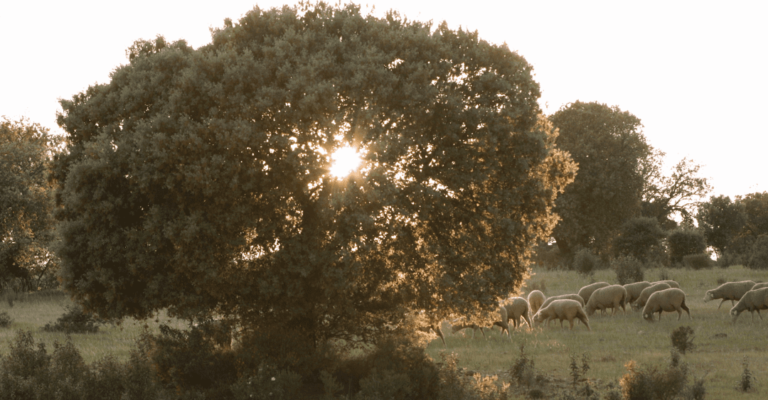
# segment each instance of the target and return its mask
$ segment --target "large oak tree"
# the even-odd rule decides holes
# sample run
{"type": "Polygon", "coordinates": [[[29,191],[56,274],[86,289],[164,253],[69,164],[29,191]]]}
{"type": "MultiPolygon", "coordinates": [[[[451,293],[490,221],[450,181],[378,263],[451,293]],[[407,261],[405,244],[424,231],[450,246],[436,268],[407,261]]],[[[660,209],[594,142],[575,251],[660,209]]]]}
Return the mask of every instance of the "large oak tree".
{"type": "Polygon", "coordinates": [[[506,47],[488,44],[474,33],[407,20],[391,12],[384,18],[362,15],[356,6],[333,7],[322,5],[263,10],[256,7],[236,23],[226,20],[224,28],[212,30],[212,43],[195,50],[183,42],[138,41],[128,52],[130,63],[116,68],[109,83],[95,85],[63,102],[58,124],[67,131],[67,152],[56,161],[63,284],[79,303],[101,315],[146,317],[163,307],[184,318],[202,318],[217,312],[255,329],[278,326],[319,342],[331,337],[368,340],[386,324],[397,324],[409,311],[422,310],[434,318],[493,310],[498,299],[520,287],[532,244],[547,237],[557,220],[552,211],[556,196],[573,177],[574,167],[567,155],[554,148],[555,133],[538,108],[539,87],[526,60],[506,47]],[[343,180],[328,174],[333,151],[348,145],[361,150],[363,165],[343,180]]]}

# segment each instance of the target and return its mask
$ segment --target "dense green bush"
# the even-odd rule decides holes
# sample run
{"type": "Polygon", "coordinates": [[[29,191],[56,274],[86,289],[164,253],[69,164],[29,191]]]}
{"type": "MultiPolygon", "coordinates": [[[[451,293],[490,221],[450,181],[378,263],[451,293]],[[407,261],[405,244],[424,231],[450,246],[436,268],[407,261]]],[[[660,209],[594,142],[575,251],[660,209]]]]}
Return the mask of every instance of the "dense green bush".
{"type": "Polygon", "coordinates": [[[706,244],[704,236],[700,231],[691,229],[677,229],[672,231],[668,234],[667,241],[669,252],[670,262],[672,266],[678,266],[682,264],[684,256],[694,254],[701,254],[705,252],[706,248],[706,244]]]}
{"type": "Polygon", "coordinates": [[[54,325],[46,324],[43,328],[44,331],[53,332],[76,333],[97,333],[99,328],[97,324],[101,323],[95,319],[92,314],[86,313],[80,307],[75,305],[75,306],[66,307],[68,311],[59,318],[54,325]]]}
{"type": "Polygon", "coordinates": [[[13,320],[7,312],[3,311],[4,312],[0,312],[0,327],[4,328],[8,327],[12,324],[13,320]]]}
{"type": "Polygon", "coordinates": [[[64,344],[54,343],[53,355],[48,353],[43,343],[35,344],[31,332],[20,332],[11,344],[9,354],[3,356],[0,362],[0,399],[41,400],[45,399],[74,400],[170,399],[170,394],[162,391],[154,382],[147,362],[134,354],[128,364],[122,364],[109,357],[100,360],[89,366],[85,364],[79,352],[69,340],[64,344]]]}
{"type": "Polygon", "coordinates": [[[711,268],[714,263],[709,254],[704,253],[702,254],[695,254],[687,255],[683,257],[683,264],[687,267],[696,270],[711,268]]]}
{"type": "Polygon", "coordinates": [[[631,256],[643,262],[648,262],[653,250],[661,246],[661,240],[666,236],[657,219],[649,217],[640,217],[630,219],[623,224],[620,230],[619,235],[613,242],[615,253],[618,255],[626,255],[631,256]]]}
{"type": "Polygon", "coordinates": [[[757,238],[752,246],[752,250],[747,262],[746,266],[751,269],[768,269],[768,236],[762,235],[757,238]]]}
{"type": "Polygon", "coordinates": [[[612,261],[612,267],[616,273],[618,283],[624,285],[629,283],[640,282],[644,280],[644,275],[643,264],[637,259],[631,256],[620,256],[612,261]]]}
{"type": "Polygon", "coordinates": [[[592,253],[589,249],[583,248],[576,252],[573,262],[573,269],[579,273],[583,275],[591,275],[596,268],[599,262],[599,258],[592,253]]]}
{"type": "Polygon", "coordinates": [[[673,347],[683,354],[687,351],[691,350],[695,347],[693,343],[694,335],[694,330],[689,326],[680,326],[675,328],[671,334],[671,340],[673,347]]]}

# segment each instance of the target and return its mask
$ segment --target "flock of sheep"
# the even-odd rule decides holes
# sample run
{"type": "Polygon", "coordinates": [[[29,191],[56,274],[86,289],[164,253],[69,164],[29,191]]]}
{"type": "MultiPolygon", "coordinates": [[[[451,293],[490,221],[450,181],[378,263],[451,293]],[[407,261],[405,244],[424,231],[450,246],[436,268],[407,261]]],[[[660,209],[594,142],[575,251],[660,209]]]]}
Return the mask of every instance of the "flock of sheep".
{"type": "MultiPolygon", "coordinates": [[[[642,310],[642,317],[649,322],[654,321],[654,314],[658,312],[660,321],[662,312],[677,312],[680,321],[683,309],[691,320],[689,308],[685,305],[686,295],[677,282],[670,280],[654,282],[639,282],[623,285],[614,285],[604,282],[598,282],[582,287],[577,294],[566,294],[547,298],[542,291],[533,290],[526,299],[522,297],[513,297],[502,302],[498,311],[501,321],[495,321],[491,327],[498,326],[509,335],[509,320],[515,328],[522,325],[523,320],[530,328],[559,319],[562,328],[564,319],[570,323],[570,330],[574,325],[574,319],[581,322],[590,332],[589,318],[598,310],[603,314],[609,309],[615,314],[619,307],[626,313],[626,305],[629,304],[633,310],[642,310]]],[[[761,319],[760,310],[768,309],[768,282],[757,284],[751,281],[725,283],[706,292],[704,302],[718,299],[722,300],[718,308],[727,300],[732,301],[731,316],[734,323],[742,312],[749,311],[753,317],[756,310],[761,319]]],[[[483,328],[473,324],[459,324],[452,327],[453,333],[469,327],[475,330],[480,329],[484,336],[483,328]]],[[[442,332],[436,331],[445,344],[442,332]]]]}

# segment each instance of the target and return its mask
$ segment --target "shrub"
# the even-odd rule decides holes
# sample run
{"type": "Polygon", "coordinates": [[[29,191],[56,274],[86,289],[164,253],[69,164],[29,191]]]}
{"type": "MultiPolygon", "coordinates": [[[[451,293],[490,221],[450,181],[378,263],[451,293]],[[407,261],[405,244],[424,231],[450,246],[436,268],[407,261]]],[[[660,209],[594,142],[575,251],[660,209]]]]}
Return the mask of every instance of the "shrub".
{"type": "Polygon", "coordinates": [[[625,222],[620,229],[619,236],[615,239],[613,244],[617,255],[624,255],[631,256],[643,262],[647,262],[654,248],[660,247],[662,239],[666,236],[657,219],[650,217],[639,217],[633,218],[625,222]]]}
{"type": "Polygon", "coordinates": [[[761,270],[768,269],[768,236],[762,235],[757,238],[752,246],[752,249],[747,262],[746,266],[751,269],[759,269],[761,270]]]}
{"type": "Polygon", "coordinates": [[[535,378],[534,361],[528,358],[524,351],[524,345],[520,345],[520,356],[514,363],[510,369],[509,372],[510,377],[519,385],[529,387],[534,384],[535,378]]]}
{"type": "Polygon", "coordinates": [[[612,266],[616,273],[618,283],[622,285],[630,283],[639,282],[644,280],[644,275],[643,266],[641,262],[635,258],[630,256],[622,256],[613,260],[612,266]]]}
{"type": "Polygon", "coordinates": [[[687,380],[687,366],[683,364],[677,367],[670,367],[663,371],[659,371],[657,367],[646,368],[641,370],[637,368],[634,360],[626,364],[627,372],[621,379],[620,384],[622,388],[622,393],[625,400],[641,400],[672,399],[684,391],[687,380]]]}
{"type": "Polygon", "coordinates": [[[66,307],[68,311],[59,318],[55,324],[46,324],[43,328],[44,331],[53,332],[76,333],[97,333],[99,328],[98,326],[99,322],[94,319],[92,315],[83,311],[80,307],[75,305],[75,306],[66,307]]]}
{"type": "Polygon", "coordinates": [[[754,385],[755,379],[754,375],[751,370],[749,370],[748,366],[748,362],[745,356],[742,364],[744,368],[740,379],[737,386],[737,390],[745,393],[754,390],[754,385]]]}
{"type": "Polygon", "coordinates": [[[670,261],[671,265],[680,265],[683,261],[683,257],[687,255],[704,253],[706,249],[706,244],[704,236],[700,231],[692,229],[676,229],[669,233],[667,239],[670,261]]]}
{"type": "Polygon", "coordinates": [[[3,311],[4,312],[0,312],[0,327],[6,328],[10,326],[11,325],[13,321],[9,314],[8,313],[3,311]]]}
{"type": "Polygon", "coordinates": [[[683,264],[687,267],[696,270],[707,269],[712,267],[714,263],[709,254],[704,253],[702,254],[697,254],[687,255],[683,257],[683,264]]]}
{"type": "Polygon", "coordinates": [[[153,382],[149,364],[145,361],[140,361],[140,368],[146,372],[140,377],[134,373],[137,365],[134,358],[127,364],[122,364],[109,357],[100,360],[89,366],[85,364],[79,352],[69,340],[62,345],[55,341],[53,354],[49,356],[43,343],[35,344],[31,333],[20,331],[11,345],[9,354],[0,360],[0,399],[18,399],[41,400],[45,399],[78,400],[117,400],[126,398],[133,399],[148,399],[169,398],[153,382]]]}
{"type": "Polygon", "coordinates": [[[573,262],[573,268],[579,273],[583,275],[591,275],[599,262],[599,260],[590,250],[585,248],[586,249],[581,249],[575,254],[573,262]]]}
{"type": "Polygon", "coordinates": [[[159,380],[163,384],[173,388],[178,393],[201,393],[210,398],[229,398],[233,396],[230,386],[236,384],[238,373],[236,366],[235,354],[230,350],[225,350],[218,348],[213,340],[205,334],[205,329],[200,326],[193,327],[189,330],[183,331],[171,328],[165,325],[160,325],[161,334],[155,336],[148,334],[143,335],[141,348],[153,366],[159,380]]]}
{"type": "Polygon", "coordinates": [[[695,347],[693,343],[694,335],[694,330],[689,326],[681,326],[673,330],[671,334],[671,339],[673,347],[677,349],[680,353],[685,354],[687,350],[691,350],[695,347]]]}

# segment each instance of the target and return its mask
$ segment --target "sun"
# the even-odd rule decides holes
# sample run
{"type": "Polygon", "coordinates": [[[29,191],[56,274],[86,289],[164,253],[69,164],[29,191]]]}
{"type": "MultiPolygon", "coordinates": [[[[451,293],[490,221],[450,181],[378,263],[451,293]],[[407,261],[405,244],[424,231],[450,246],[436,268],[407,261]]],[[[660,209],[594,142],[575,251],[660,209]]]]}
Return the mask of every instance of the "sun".
{"type": "Polygon", "coordinates": [[[357,168],[358,168],[361,163],[360,155],[358,153],[354,148],[348,146],[337,149],[333,154],[332,157],[333,162],[330,171],[332,175],[338,178],[344,178],[357,168]]]}

